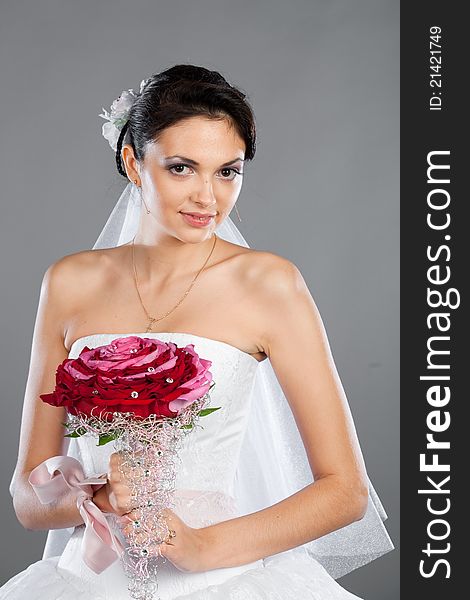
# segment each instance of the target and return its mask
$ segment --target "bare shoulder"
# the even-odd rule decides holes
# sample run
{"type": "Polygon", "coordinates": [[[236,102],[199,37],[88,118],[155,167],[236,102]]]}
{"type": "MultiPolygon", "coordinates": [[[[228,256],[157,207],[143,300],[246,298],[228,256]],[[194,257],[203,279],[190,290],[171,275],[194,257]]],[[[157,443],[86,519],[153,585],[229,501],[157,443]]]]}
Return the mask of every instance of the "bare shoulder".
{"type": "Polygon", "coordinates": [[[243,320],[246,325],[246,329],[256,338],[258,347],[263,347],[263,340],[267,331],[272,329],[278,319],[284,314],[286,309],[295,306],[302,295],[304,299],[309,297],[309,292],[301,272],[295,263],[287,258],[272,252],[243,247],[243,251],[233,254],[231,260],[234,267],[235,281],[243,290],[243,320]]]}
{"type": "Polygon", "coordinates": [[[240,256],[238,260],[245,291],[243,321],[247,329],[256,341],[256,346],[268,356],[272,357],[274,348],[281,346],[288,335],[295,330],[294,321],[298,322],[300,330],[307,328],[306,324],[314,321],[317,325],[319,321],[317,308],[309,289],[300,270],[295,263],[287,258],[272,252],[252,250],[240,256]]]}
{"type": "Polygon", "coordinates": [[[99,250],[85,250],[63,256],[50,265],[45,272],[43,280],[43,288],[46,288],[49,295],[53,295],[57,303],[60,299],[61,313],[66,320],[67,315],[72,315],[81,304],[82,298],[94,290],[96,291],[107,283],[106,279],[112,276],[111,266],[116,263],[112,258],[115,248],[99,250]]]}
{"type": "Polygon", "coordinates": [[[273,294],[278,295],[281,299],[288,296],[296,291],[305,284],[302,274],[296,264],[287,258],[272,252],[250,249],[250,251],[244,253],[240,258],[240,267],[247,285],[258,292],[262,298],[273,294]]]}
{"type": "Polygon", "coordinates": [[[80,288],[85,281],[90,282],[102,275],[105,263],[109,261],[106,250],[85,250],[63,256],[49,266],[46,272],[49,279],[63,285],[70,285],[74,289],[80,288]]]}

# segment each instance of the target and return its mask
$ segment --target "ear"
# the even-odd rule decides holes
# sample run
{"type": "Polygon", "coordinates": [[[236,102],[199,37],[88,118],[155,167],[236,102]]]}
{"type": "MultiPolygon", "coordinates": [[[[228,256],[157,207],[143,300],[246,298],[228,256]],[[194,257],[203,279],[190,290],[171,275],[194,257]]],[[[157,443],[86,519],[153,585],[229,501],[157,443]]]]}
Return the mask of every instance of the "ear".
{"type": "Polygon", "coordinates": [[[130,144],[123,144],[121,152],[122,159],[128,178],[133,182],[137,181],[137,185],[140,186],[140,165],[135,157],[133,149],[130,144]]]}

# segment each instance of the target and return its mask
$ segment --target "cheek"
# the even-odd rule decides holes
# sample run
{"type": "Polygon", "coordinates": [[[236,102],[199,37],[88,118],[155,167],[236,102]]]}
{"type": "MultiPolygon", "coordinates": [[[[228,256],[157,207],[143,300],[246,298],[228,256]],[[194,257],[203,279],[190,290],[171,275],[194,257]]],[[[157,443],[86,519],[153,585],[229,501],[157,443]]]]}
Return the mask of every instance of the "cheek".
{"type": "Polygon", "coordinates": [[[215,184],[213,189],[217,200],[225,205],[233,205],[236,201],[240,193],[241,189],[241,182],[236,180],[232,182],[220,182],[215,184]]]}
{"type": "Polygon", "coordinates": [[[182,200],[184,200],[185,196],[184,186],[178,185],[163,177],[157,180],[153,179],[150,183],[150,187],[148,189],[151,195],[151,203],[161,211],[159,212],[164,212],[168,210],[173,210],[179,206],[182,200]]]}

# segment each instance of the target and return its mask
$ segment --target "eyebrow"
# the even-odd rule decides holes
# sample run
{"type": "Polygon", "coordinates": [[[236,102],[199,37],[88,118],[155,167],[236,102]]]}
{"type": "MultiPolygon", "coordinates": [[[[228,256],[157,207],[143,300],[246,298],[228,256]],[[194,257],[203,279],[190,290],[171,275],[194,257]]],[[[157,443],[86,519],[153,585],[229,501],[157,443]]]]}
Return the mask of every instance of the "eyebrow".
{"type": "MultiPolygon", "coordinates": [[[[186,157],[179,155],[175,155],[171,156],[165,157],[165,160],[169,160],[178,158],[194,166],[199,166],[198,162],[186,157]]],[[[240,161],[244,162],[244,159],[240,157],[236,158],[221,165],[223,167],[228,166],[238,161],[240,161]]]]}

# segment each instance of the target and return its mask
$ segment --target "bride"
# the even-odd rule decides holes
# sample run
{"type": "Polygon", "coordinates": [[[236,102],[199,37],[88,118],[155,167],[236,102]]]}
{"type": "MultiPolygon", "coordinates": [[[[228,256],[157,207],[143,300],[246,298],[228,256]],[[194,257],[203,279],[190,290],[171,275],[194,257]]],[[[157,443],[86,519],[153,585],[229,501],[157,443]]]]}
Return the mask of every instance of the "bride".
{"type": "Polygon", "coordinates": [[[79,548],[84,525],[73,490],[51,504],[41,504],[29,480],[32,470],[48,458],[69,453],[82,459],[87,476],[104,467],[107,482],[94,493],[93,502],[104,514],[119,516],[126,537],[136,510],[120,468],[120,454],[77,439],[64,443],[65,409],[40,402],[39,395],[53,389],[57,365],[77,354],[86,345],[93,347],[130,334],[193,343],[212,360],[218,376],[219,402],[232,403],[223,428],[193,436],[181,480],[212,494],[216,490],[237,501],[237,512],[218,519],[202,502],[198,511],[208,510],[203,527],[184,508],[166,511],[174,534],[159,546],[164,565],[159,582],[159,598],[167,599],[358,599],[336,582],[337,578],[394,548],[382,523],[387,516],[368,478],[347,400],[338,376],[318,309],[297,266],[283,256],[250,248],[228,216],[239,197],[247,161],[255,157],[256,135],[254,116],[244,94],[218,73],[193,65],[176,65],[143,81],[139,92],[125,91],[104,114],[103,133],[115,153],[118,172],[129,182],[94,248],[65,256],[50,266],[44,275],[34,332],[17,464],[10,488],[18,521],[29,530],[50,530],[43,558],[12,578],[0,589],[0,599],[26,599],[130,598],[118,561],[98,576],[84,565],[79,548]],[[238,421],[251,406],[250,418],[238,421]]]}

